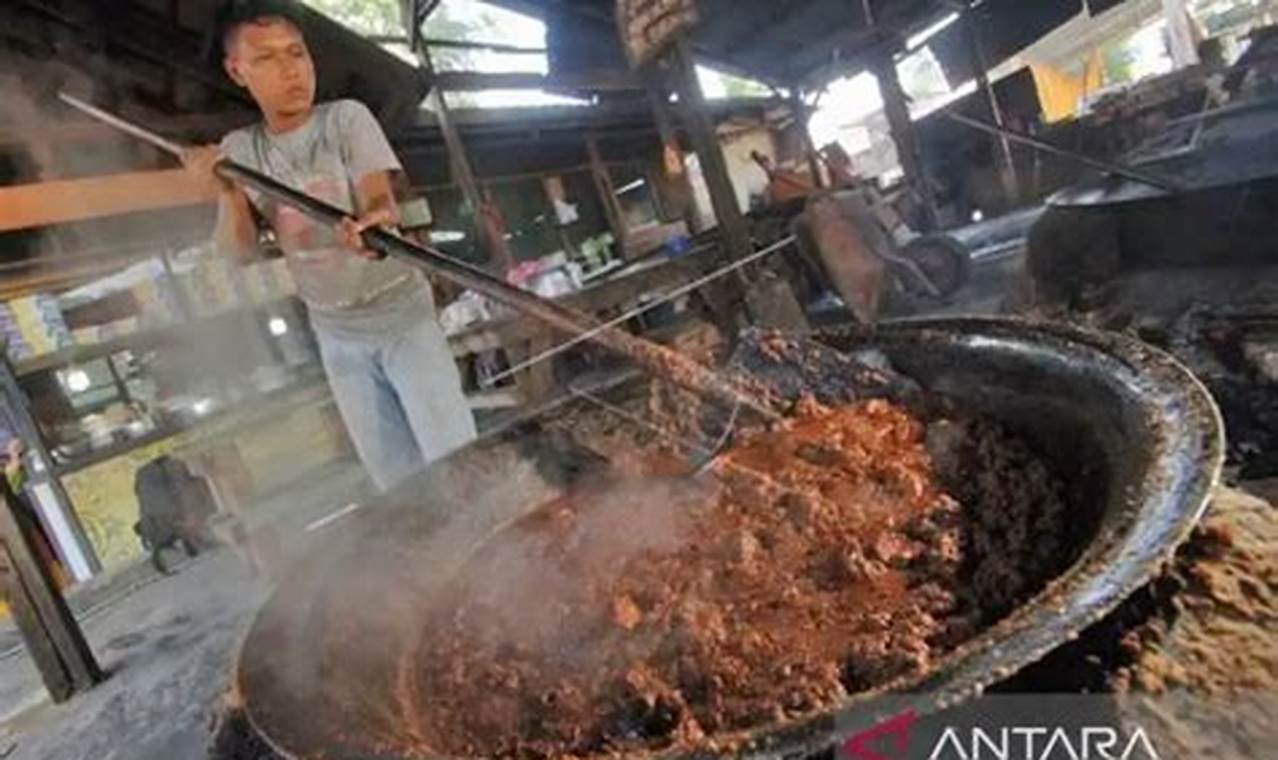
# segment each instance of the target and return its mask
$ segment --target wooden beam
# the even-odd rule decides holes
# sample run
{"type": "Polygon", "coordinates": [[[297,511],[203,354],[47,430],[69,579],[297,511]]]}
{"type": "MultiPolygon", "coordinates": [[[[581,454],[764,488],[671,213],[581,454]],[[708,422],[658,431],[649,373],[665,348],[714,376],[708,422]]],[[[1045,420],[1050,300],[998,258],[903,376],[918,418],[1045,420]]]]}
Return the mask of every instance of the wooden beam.
{"type": "Polygon", "coordinates": [[[892,53],[885,51],[879,58],[874,68],[891,134],[907,184],[915,190],[923,201],[925,221],[929,231],[937,229],[938,221],[934,198],[923,162],[921,150],[910,112],[908,102],[899,78],[898,70],[892,53]]]}
{"type": "Polygon", "coordinates": [[[800,137],[802,147],[806,155],[814,186],[818,189],[823,189],[825,185],[821,169],[821,165],[817,152],[818,148],[813,140],[810,125],[811,114],[803,97],[800,87],[796,86],[792,89],[791,104],[791,112],[800,137]]]}
{"type": "MultiPolygon", "coordinates": [[[[480,177],[486,186],[492,187],[534,179],[544,180],[548,177],[590,172],[592,166],[588,163],[557,166],[548,170],[543,170],[490,175],[480,177]]],[[[413,184],[410,189],[414,192],[432,192],[456,189],[456,185],[452,181],[427,184],[413,184]]],[[[606,161],[605,165],[611,168],[623,168],[641,172],[646,163],[641,159],[621,161],[606,161]]],[[[4,264],[0,263],[1,272],[4,264]]]]}
{"type": "Polygon", "coordinates": [[[84,265],[68,268],[49,269],[28,275],[14,276],[0,276],[0,300],[5,301],[36,293],[58,292],[70,289],[102,277],[121,271],[137,261],[137,259],[123,262],[115,261],[84,265]]]}
{"type": "Polygon", "coordinates": [[[666,211],[672,216],[663,220],[670,222],[672,218],[683,219],[692,233],[700,231],[694,193],[684,159],[684,154],[669,101],[670,91],[661,73],[650,71],[646,78],[649,105],[662,143],[662,162],[661,183],[654,186],[654,198],[661,198],[666,211]]]}
{"type": "Polygon", "coordinates": [[[589,135],[586,144],[590,162],[592,177],[609,225],[617,242],[618,251],[624,259],[627,250],[628,228],[617,197],[616,189],[599,150],[597,136],[589,135]]]}
{"type": "Polygon", "coordinates": [[[436,38],[422,38],[421,43],[429,47],[447,48],[451,49],[486,50],[496,52],[515,54],[547,54],[547,49],[543,47],[525,47],[501,43],[457,40],[436,38]]]}
{"type": "MultiPolygon", "coordinates": [[[[488,109],[474,108],[450,108],[450,115],[455,126],[469,135],[483,131],[557,131],[580,130],[598,131],[616,127],[648,126],[653,122],[653,107],[641,98],[608,101],[588,106],[509,107],[488,109]]],[[[777,98],[736,98],[713,101],[707,106],[714,118],[722,120],[737,115],[756,115],[787,106],[787,101],[777,98]]],[[[411,127],[392,134],[392,139],[411,139],[438,128],[437,120],[424,110],[411,127]]]]}
{"type": "MultiPolygon", "coordinates": [[[[502,131],[537,129],[543,126],[553,129],[575,129],[583,127],[602,127],[619,121],[631,115],[632,111],[626,110],[615,111],[611,108],[568,106],[563,107],[548,106],[532,108],[515,107],[486,109],[474,108],[453,108],[450,115],[456,128],[477,132],[489,130],[502,131]]],[[[396,138],[406,138],[421,130],[438,129],[438,122],[431,112],[424,110],[411,127],[391,137],[396,138]]]]}
{"type": "MultiPolygon", "coordinates": [[[[453,121],[444,88],[436,85],[429,96],[448,151],[452,178],[462,191],[463,197],[473,216],[479,238],[489,256],[489,263],[502,275],[514,266],[514,259],[504,234],[504,221],[495,202],[490,202],[490,194],[481,194],[465,146],[453,121]]],[[[419,59],[428,70],[433,70],[433,63],[428,49],[419,44],[416,53],[419,59]]]]}
{"type": "Polygon", "coordinates": [[[211,203],[216,199],[215,191],[192,180],[183,169],[151,172],[138,172],[4,187],[0,187],[0,232],[25,229],[134,212],[163,209],[211,203]]]}
{"type": "Polygon", "coordinates": [[[482,200],[472,167],[469,161],[464,144],[452,119],[450,107],[447,102],[445,94],[442,89],[437,88],[432,92],[431,99],[438,125],[444,139],[446,149],[449,157],[451,173],[454,182],[462,191],[464,200],[472,211],[476,210],[480,207],[482,200]]]}
{"type": "MultiPolygon", "coordinates": [[[[964,12],[960,21],[968,44],[978,91],[986,101],[992,123],[1002,131],[1007,128],[997,94],[989,78],[989,69],[974,12],[964,12]]],[[[998,138],[999,170],[1007,209],[1015,208],[1019,201],[1019,182],[1010,140],[1005,133],[998,138]]]]}
{"type": "Polygon", "coordinates": [[[4,545],[11,576],[8,583],[23,610],[20,619],[24,624],[23,636],[41,667],[43,677],[56,701],[65,701],[74,693],[88,690],[103,680],[104,676],[77,623],[59,592],[49,569],[34,549],[35,529],[26,516],[18,510],[14,496],[5,479],[0,478],[0,540],[4,545]]]}
{"type": "Polygon", "coordinates": [[[0,540],[0,594],[7,602],[19,633],[50,697],[56,703],[62,703],[74,696],[75,688],[53,642],[41,621],[25,585],[14,569],[15,564],[3,540],[0,540]]]}
{"type": "Polygon", "coordinates": [[[467,71],[438,72],[435,76],[436,85],[447,91],[474,91],[506,89],[583,90],[608,91],[630,91],[643,89],[642,82],[632,72],[617,70],[598,70],[581,74],[565,74],[550,76],[534,73],[517,72],[511,73],[487,73],[467,71]]]}
{"type": "MultiPolygon", "coordinates": [[[[709,114],[692,55],[685,41],[680,40],[672,54],[681,97],[681,107],[689,134],[697,153],[718,222],[730,259],[736,260],[746,257],[753,252],[753,245],[746,222],[741,210],[717,133],[709,114]]],[[[744,281],[744,276],[738,269],[737,276],[739,281],[744,281]]]]}

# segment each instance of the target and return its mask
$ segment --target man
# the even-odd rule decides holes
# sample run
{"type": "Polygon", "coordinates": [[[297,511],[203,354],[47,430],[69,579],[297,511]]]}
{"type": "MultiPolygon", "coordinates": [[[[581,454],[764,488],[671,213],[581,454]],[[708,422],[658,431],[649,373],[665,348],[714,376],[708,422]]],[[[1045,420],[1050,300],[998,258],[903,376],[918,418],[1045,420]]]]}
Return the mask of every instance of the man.
{"type": "Polygon", "coordinates": [[[228,134],[220,145],[190,149],[184,160],[189,171],[202,181],[216,183],[219,201],[216,243],[242,259],[252,254],[258,235],[252,208],[272,226],[309,313],[331,388],[359,456],[375,484],[385,491],[424,466],[475,439],[476,431],[457,368],[438,322],[427,282],[419,270],[394,260],[379,260],[362,246],[361,233],[371,227],[393,225],[398,219],[391,174],[403,170],[380,127],[366,107],[348,99],[315,105],[315,68],[300,28],[278,10],[246,9],[230,20],[224,36],[225,68],[231,79],[250,93],[263,114],[263,123],[228,134]],[[256,169],[290,186],[349,210],[353,216],[334,230],[313,223],[299,212],[217,178],[212,168],[222,156],[256,169]]]}

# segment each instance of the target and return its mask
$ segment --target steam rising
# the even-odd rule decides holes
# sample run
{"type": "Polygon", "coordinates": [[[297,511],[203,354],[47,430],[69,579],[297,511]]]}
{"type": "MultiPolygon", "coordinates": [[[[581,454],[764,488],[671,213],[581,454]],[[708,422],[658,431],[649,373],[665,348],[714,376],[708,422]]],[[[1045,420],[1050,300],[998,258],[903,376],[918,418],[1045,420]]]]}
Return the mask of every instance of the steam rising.
{"type": "Polygon", "coordinates": [[[466,570],[464,584],[439,612],[446,617],[452,607],[474,617],[451,621],[480,636],[484,646],[496,651],[509,646],[539,654],[550,660],[572,660],[584,652],[580,638],[591,636],[586,621],[564,620],[562,610],[583,604],[595,590],[610,587],[625,563],[646,553],[669,553],[678,550],[690,534],[688,527],[692,518],[686,505],[707,499],[710,488],[692,481],[660,479],[635,479],[573,497],[573,503],[552,504],[536,523],[550,522],[550,535],[525,529],[507,530],[484,548],[466,570]],[[567,565],[552,543],[573,561],[567,565]]]}

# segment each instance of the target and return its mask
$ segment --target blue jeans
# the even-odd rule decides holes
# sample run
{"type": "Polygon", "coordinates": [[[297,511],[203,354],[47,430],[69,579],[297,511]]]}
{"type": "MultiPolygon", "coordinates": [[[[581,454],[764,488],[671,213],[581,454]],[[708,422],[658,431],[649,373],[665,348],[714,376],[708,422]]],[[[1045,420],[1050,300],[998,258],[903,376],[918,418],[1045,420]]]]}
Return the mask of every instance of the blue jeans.
{"type": "Polygon", "coordinates": [[[375,485],[384,492],[434,461],[472,442],[477,436],[474,420],[462,387],[461,376],[441,328],[433,318],[425,318],[388,335],[350,336],[315,325],[320,353],[338,408],[360,459],[375,485]]]}

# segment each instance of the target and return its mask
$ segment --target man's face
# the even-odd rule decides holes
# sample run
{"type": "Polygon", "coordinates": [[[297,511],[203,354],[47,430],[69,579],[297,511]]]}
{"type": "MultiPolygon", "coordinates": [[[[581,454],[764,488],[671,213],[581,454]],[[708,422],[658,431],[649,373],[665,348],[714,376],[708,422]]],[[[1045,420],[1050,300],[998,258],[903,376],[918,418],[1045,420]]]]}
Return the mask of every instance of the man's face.
{"type": "Polygon", "coordinates": [[[229,76],[239,85],[247,88],[264,113],[287,116],[306,112],[313,106],[316,88],[314,65],[302,34],[292,23],[278,19],[269,19],[264,21],[245,24],[240,27],[227,53],[225,64],[229,76]]]}

